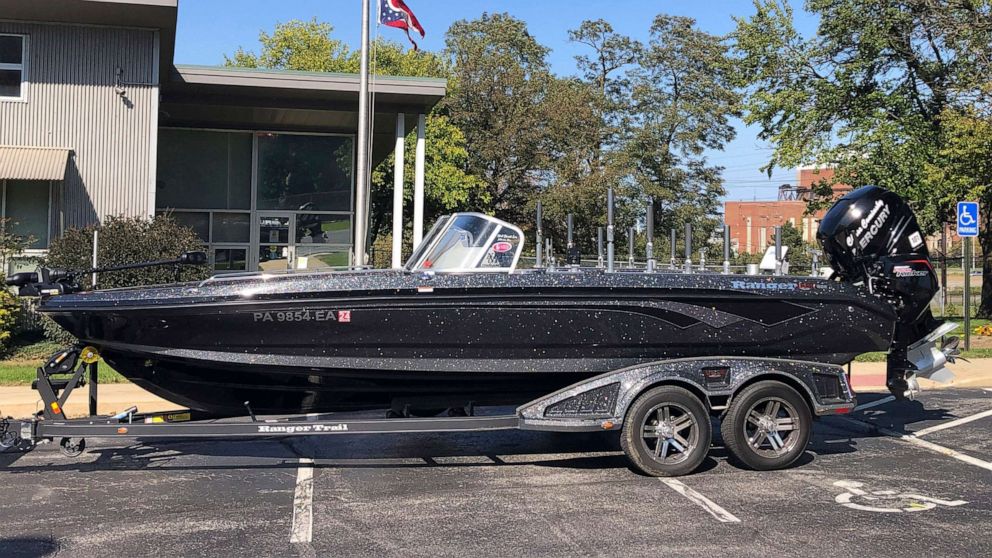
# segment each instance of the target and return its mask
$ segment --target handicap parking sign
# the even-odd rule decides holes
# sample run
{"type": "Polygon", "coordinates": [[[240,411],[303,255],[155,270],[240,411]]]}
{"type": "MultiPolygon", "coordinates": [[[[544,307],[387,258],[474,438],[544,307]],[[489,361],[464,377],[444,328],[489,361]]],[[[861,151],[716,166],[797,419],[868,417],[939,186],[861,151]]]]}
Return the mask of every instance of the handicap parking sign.
{"type": "Polygon", "coordinates": [[[979,213],[979,204],[976,202],[958,202],[957,207],[957,235],[960,237],[977,237],[979,233],[978,219],[979,213]]]}

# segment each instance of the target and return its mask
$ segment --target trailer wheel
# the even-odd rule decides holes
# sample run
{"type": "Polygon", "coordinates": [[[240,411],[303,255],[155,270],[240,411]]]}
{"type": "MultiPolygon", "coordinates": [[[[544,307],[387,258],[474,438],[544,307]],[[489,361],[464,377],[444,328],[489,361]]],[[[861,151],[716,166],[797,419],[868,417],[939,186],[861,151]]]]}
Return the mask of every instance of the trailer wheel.
{"type": "Polygon", "coordinates": [[[712,434],[709,414],[701,401],[688,390],[675,386],[660,386],[647,391],[638,398],[627,412],[621,435],[621,446],[634,468],[650,476],[679,476],[688,474],[696,470],[705,458],[710,447],[712,434]]]}
{"type": "Polygon", "coordinates": [[[85,438],[77,438],[63,437],[60,441],[60,452],[67,457],[75,458],[82,454],[86,446],[85,438]]]}
{"type": "Polygon", "coordinates": [[[9,430],[6,419],[0,419],[0,450],[11,448],[20,444],[20,437],[16,432],[9,430]]]}
{"type": "Polygon", "coordinates": [[[809,406],[800,394],[790,386],[778,381],[761,381],[750,386],[734,396],[721,425],[721,433],[726,446],[732,457],[741,464],[755,470],[771,470],[785,468],[792,464],[803,454],[810,440],[812,429],[812,416],[809,406]]]}

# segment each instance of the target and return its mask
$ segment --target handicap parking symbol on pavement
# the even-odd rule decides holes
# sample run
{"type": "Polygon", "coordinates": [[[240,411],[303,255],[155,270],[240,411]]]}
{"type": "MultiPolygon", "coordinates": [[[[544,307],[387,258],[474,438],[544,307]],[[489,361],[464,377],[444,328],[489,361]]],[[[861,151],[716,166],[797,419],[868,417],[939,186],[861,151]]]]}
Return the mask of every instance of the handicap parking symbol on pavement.
{"type": "Polygon", "coordinates": [[[961,500],[947,500],[930,497],[910,492],[898,492],[894,490],[866,490],[864,483],[853,481],[844,480],[835,482],[834,486],[846,490],[835,497],[835,501],[843,506],[856,510],[880,513],[893,513],[914,512],[931,510],[939,506],[954,507],[965,505],[969,502],[961,500]]]}
{"type": "Polygon", "coordinates": [[[974,237],[978,236],[979,230],[978,220],[979,212],[979,204],[976,202],[966,202],[962,201],[957,203],[957,235],[960,237],[974,237]]]}

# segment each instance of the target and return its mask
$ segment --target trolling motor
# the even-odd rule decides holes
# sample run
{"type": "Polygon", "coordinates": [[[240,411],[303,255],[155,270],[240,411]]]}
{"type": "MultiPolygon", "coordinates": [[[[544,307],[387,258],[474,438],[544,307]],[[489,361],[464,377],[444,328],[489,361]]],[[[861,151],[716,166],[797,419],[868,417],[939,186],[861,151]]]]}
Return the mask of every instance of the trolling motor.
{"type": "Polygon", "coordinates": [[[204,265],[208,263],[207,253],[200,251],[182,253],[178,258],[167,260],[158,260],[98,268],[94,268],[80,271],[62,270],[51,270],[47,268],[40,268],[38,272],[21,272],[10,275],[6,279],[6,286],[11,287],[17,287],[19,296],[32,297],[47,297],[78,292],[82,290],[78,282],[78,278],[89,274],[164,266],[175,266],[178,270],[179,266],[192,265],[204,265]]]}
{"type": "Polygon", "coordinates": [[[930,308],[930,302],[939,290],[938,280],[929,259],[929,253],[922,234],[911,208],[895,193],[876,186],[865,186],[845,195],[824,216],[817,233],[825,258],[839,279],[863,286],[892,305],[897,314],[893,343],[887,358],[887,387],[898,398],[913,398],[919,389],[916,378],[924,377],[939,381],[948,381],[954,376],[943,367],[959,354],[956,338],[951,338],[938,349],[935,345],[939,338],[954,330],[956,325],[936,320],[930,308]]]}

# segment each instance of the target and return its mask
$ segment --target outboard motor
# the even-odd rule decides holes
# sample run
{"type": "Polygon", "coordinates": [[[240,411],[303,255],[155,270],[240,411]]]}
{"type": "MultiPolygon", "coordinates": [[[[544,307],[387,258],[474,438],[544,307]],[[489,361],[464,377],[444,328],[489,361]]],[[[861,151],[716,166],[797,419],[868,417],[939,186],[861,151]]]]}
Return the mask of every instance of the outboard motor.
{"type": "Polygon", "coordinates": [[[853,191],[836,202],[822,219],[817,235],[827,260],[840,279],[864,286],[872,293],[885,299],[893,306],[898,316],[893,342],[887,360],[887,388],[898,397],[912,397],[918,389],[915,379],[916,375],[942,379],[938,374],[949,375],[942,365],[957,354],[957,343],[955,338],[939,350],[934,345],[935,340],[956,327],[935,319],[930,309],[930,302],[939,289],[939,283],[929,259],[929,251],[911,208],[895,193],[876,186],[866,186],[853,191]]]}

